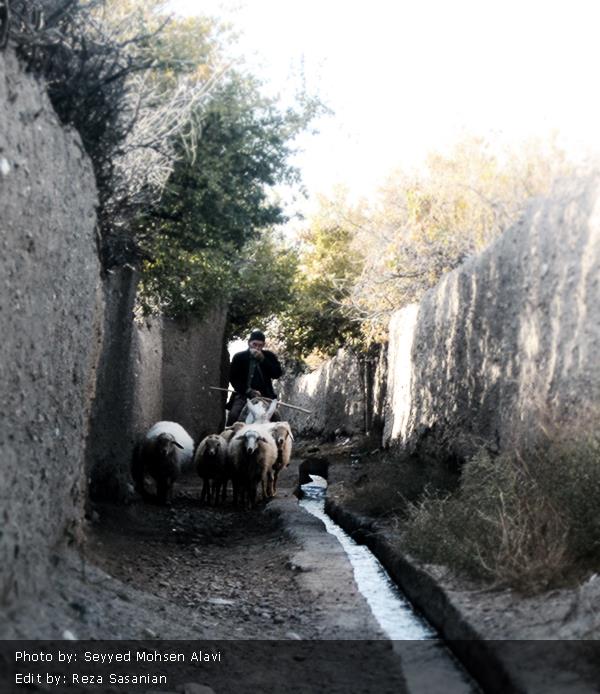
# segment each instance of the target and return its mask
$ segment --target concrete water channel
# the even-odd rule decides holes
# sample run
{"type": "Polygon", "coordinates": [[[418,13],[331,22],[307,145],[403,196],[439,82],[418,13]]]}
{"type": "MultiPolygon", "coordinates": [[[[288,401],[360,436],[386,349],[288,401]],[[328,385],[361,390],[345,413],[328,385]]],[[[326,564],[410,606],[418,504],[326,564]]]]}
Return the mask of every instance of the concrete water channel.
{"type": "Polygon", "coordinates": [[[337,539],[345,552],[352,567],[358,589],[365,598],[382,631],[393,643],[393,648],[402,661],[402,669],[409,692],[416,694],[422,693],[469,694],[482,691],[454,657],[449,649],[423,617],[418,614],[387,573],[385,569],[367,547],[359,544],[329,517],[325,511],[325,502],[327,490],[327,482],[322,476],[309,474],[310,481],[300,486],[301,491],[299,505],[323,523],[327,532],[337,539]]]}

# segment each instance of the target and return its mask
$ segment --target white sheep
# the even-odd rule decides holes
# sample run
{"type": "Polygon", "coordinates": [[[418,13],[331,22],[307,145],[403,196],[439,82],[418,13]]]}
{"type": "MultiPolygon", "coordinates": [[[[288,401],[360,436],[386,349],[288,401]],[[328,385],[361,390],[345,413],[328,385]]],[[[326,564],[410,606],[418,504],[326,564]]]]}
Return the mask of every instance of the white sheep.
{"type": "Polygon", "coordinates": [[[246,425],[237,432],[230,441],[228,449],[228,455],[233,471],[233,481],[234,503],[239,503],[244,507],[247,501],[252,508],[256,503],[257,484],[261,483],[263,501],[268,497],[267,489],[273,466],[277,459],[277,447],[269,429],[269,423],[246,425]]]}
{"type": "Polygon", "coordinates": [[[154,424],[151,428],[137,444],[134,450],[131,470],[136,489],[144,498],[148,498],[144,483],[146,474],[156,482],[156,497],[159,503],[166,504],[171,502],[174,482],[178,477],[183,466],[187,465],[192,459],[194,447],[194,441],[181,425],[174,422],[162,421],[154,424]]]}
{"type": "Polygon", "coordinates": [[[279,473],[289,465],[291,456],[293,437],[290,425],[287,421],[270,423],[270,430],[277,447],[278,452],[277,459],[272,469],[272,474],[270,478],[268,492],[270,497],[275,496],[277,489],[277,482],[279,473]]]}
{"type": "Polygon", "coordinates": [[[227,484],[231,474],[227,459],[228,440],[217,434],[212,434],[201,440],[194,457],[194,464],[199,475],[203,480],[203,486],[200,499],[201,503],[206,502],[210,504],[213,500],[215,504],[225,501],[227,492],[227,484]]]}

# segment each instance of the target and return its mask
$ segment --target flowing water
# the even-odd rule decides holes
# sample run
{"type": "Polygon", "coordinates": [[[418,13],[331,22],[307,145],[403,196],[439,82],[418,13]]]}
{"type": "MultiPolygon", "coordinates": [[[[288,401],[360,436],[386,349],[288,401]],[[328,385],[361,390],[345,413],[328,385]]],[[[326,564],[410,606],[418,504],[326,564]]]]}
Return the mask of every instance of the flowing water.
{"type": "Polygon", "coordinates": [[[465,694],[479,691],[477,686],[463,669],[434,630],[414,609],[389,576],[382,565],[366,546],[357,543],[325,513],[324,507],[328,481],[316,475],[310,475],[311,482],[301,486],[303,494],[300,504],[305,510],[322,521],[328,533],[336,537],[345,551],[353,568],[355,578],[358,588],[367,601],[382,630],[394,644],[394,649],[402,658],[404,674],[410,692],[433,694],[465,694]]]}

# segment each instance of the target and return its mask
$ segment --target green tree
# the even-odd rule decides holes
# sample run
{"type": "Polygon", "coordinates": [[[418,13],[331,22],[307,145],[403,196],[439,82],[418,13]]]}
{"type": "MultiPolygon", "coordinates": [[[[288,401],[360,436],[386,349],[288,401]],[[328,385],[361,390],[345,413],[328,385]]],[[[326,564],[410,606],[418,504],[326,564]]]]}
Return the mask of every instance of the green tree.
{"type": "Polygon", "coordinates": [[[138,221],[137,238],[146,260],[143,264],[142,295],[146,310],[161,310],[174,315],[203,314],[209,306],[221,301],[231,302],[231,332],[240,331],[253,320],[264,318],[269,301],[278,307],[282,297],[287,296],[295,265],[295,257],[281,242],[265,232],[286,220],[281,205],[272,194],[273,187],[281,183],[298,183],[298,172],[288,163],[293,150],[292,140],[311,120],[320,106],[309,100],[302,101],[296,109],[281,110],[276,102],[261,95],[259,83],[250,77],[234,72],[213,92],[211,102],[197,114],[200,136],[193,152],[182,152],[160,200],[138,221]]]}
{"type": "Polygon", "coordinates": [[[530,197],[549,193],[554,179],[570,171],[564,155],[553,142],[530,141],[517,149],[494,150],[481,138],[465,138],[449,155],[431,154],[425,170],[417,176],[394,172],[371,204],[350,205],[343,194],[336,194],[330,200],[322,199],[319,212],[312,221],[300,249],[299,270],[294,286],[293,303],[279,317],[278,334],[293,356],[312,354],[316,358],[331,355],[342,344],[367,345],[385,339],[390,314],[403,306],[417,300],[447,272],[455,268],[468,257],[479,252],[518,219],[530,197]]]}
{"type": "Polygon", "coordinates": [[[277,337],[285,346],[288,356],[297,359],[303,358],[312,361],[334,354],[339,347],[356,343],[360,335],[360,326],[344,308],[346,297],[362,268],[362,257],[352,252],[352,241],[357,223],[352,212],[342,211],[345,206],[338,201],[344,199],[344,192],[340,191],[335,205],[321,198],[319,212],[311,219],[309,228],[301,237],[302,250],[289,305],[277,316],[277,337]]]}

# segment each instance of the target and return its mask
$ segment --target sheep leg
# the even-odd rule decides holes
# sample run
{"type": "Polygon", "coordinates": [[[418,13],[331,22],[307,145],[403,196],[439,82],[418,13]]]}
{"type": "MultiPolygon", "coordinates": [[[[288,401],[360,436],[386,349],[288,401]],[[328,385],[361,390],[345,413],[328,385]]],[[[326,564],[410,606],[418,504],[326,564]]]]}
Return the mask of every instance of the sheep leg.
{"type": "Polygon", "coordinates": [[[218,506],[220,501],[221,483],[219,479],[213,479],[212,484],[212,502],[214,506],[218,506]]]}
{"type": "Polygon", "coordinates": [[[269,498],[273,498],[275,495],[275,475],[278,473],[272,469],[268,472],[268,494],[269,498]]]}
{"type": "Polygon", "coordinates": [[[257,482],[251,482],[248,487],[248,500],[250,508],[254,508],[256,506],[257,486],[257,482]]]}
{"type": "Polygon", "coordinates": [[[209,489],[208,481],[209,480],[205,477],[202,478],[203,482],[202,489],[200,499],[200,503],[202,504],[206,503],[206,501],[209,489]]]}

